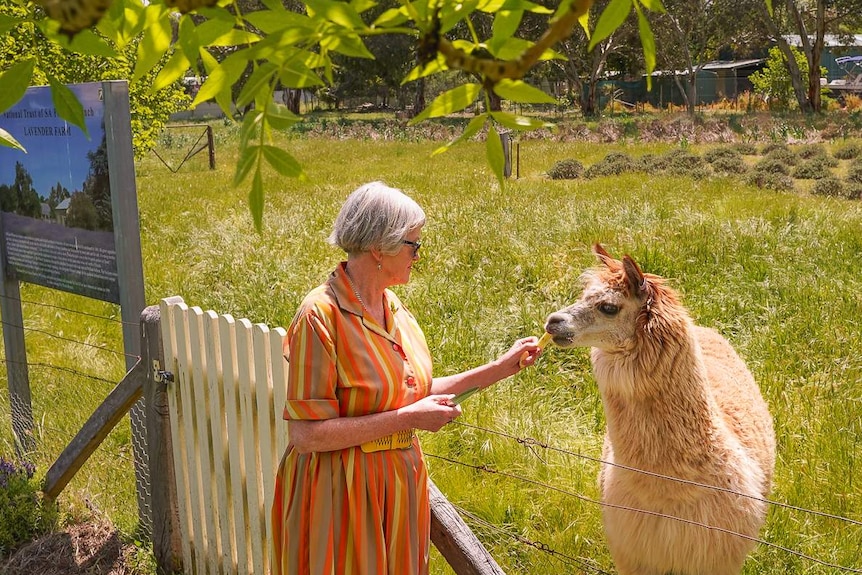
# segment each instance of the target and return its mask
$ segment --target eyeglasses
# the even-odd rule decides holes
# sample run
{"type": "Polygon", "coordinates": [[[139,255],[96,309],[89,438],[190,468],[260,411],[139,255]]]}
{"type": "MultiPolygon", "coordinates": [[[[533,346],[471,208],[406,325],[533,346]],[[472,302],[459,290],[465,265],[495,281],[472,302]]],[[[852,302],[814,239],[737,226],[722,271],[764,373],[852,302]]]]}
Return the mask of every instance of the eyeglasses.
{"type": "Polygon", "coordinates": [[[420,249],[422,245],[421,241],[402,240],[402,244],[408,245],[413,248],[413,257],[417,257],[420,249]]]}

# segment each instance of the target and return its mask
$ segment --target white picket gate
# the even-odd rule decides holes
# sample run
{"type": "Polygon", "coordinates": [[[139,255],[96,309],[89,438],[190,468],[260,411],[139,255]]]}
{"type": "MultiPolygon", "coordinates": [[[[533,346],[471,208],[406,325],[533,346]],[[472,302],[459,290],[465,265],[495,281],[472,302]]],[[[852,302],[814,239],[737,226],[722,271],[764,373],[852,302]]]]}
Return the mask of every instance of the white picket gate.
{"type": "Polygon", "coordinates": [[[285,397],[286,374],[282,348],[286,333],[283,328],[271,329],[264,325],[188,306],[178,298],[165,298],[160,303],[161,326],[166,370],[175,374],[168,395],[174,464],[185,571],[190,574],[263,575],[270,572],[270,547],[272,528],[269,512],[273,497],[276,468],[287,443],[286,425],[281,416],[285,397]]]}

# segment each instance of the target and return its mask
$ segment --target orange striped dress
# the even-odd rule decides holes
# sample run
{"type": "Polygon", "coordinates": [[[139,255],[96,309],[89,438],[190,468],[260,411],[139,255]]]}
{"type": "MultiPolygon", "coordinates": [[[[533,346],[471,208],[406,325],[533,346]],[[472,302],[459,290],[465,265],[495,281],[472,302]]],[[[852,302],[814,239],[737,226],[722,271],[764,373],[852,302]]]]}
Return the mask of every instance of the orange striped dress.
{"type": "MultiPolygon", "coordinates": [[[[427,575],[430,534],[430,513],[426,467],[417,438],[411,448],[365,453],[358,446],[336,451],[299,454],[289,445],[278,469],[272,515],[274,530],[273,574],[284,575],[427,575]]],[[[288,387],[284,419],[324,420],[329,418],[358,416],[395,409],[414,402],[429,394],[432,380],[430,355],[424,335],[413,316],[390,290],[386,290],[386,327],[363,315],[363,307],[351,288],[342,263],[325,283],[307,295],[288,330],[285,354],[288,359],[288,387]]]]}

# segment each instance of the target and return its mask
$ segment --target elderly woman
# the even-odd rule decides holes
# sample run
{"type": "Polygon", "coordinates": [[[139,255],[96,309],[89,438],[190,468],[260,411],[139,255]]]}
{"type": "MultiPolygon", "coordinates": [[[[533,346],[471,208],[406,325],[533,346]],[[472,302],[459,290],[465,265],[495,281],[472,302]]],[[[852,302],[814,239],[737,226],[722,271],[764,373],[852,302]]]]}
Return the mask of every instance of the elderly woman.
{"type": "Polygon", "coordinates": [[[376,182],[362,186],[349,196],[339,213],[329,240],[348,254],[325,283],[307,294],[289,328],[285,356],[289,361],[287,399],[284,411],[290,442],[279,468],[272,511],[275,538],[273,573],[283,575],[419,575],[428,573],[430,514],[426,467],[414,429],[435,432],[462,413],[452,400],[455,394],[477,387],[484,388],[534,363],[540,352],[535,336],[521,339],[496,360],[458,375],[432,378],[431,357],[422,331],[413,316],[388,287],[409,282],[413,262],[418,261],[425,215],[419,204],[400,191],[376,182]]]}

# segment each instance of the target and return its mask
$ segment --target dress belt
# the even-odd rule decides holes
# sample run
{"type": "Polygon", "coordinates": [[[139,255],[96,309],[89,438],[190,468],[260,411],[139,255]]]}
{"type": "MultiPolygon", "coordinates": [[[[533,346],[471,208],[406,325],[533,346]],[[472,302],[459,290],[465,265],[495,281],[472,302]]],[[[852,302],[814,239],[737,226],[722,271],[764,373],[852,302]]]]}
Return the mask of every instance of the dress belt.
{"type": "Polygon", "coordinates": [[[406,429],[380,438],[372,441],[365,442],[360,445],[362,451],[366,453],[389,450],[404,449],[412,447],[413,443],[414,433],[414,429],[406,429]]]}

